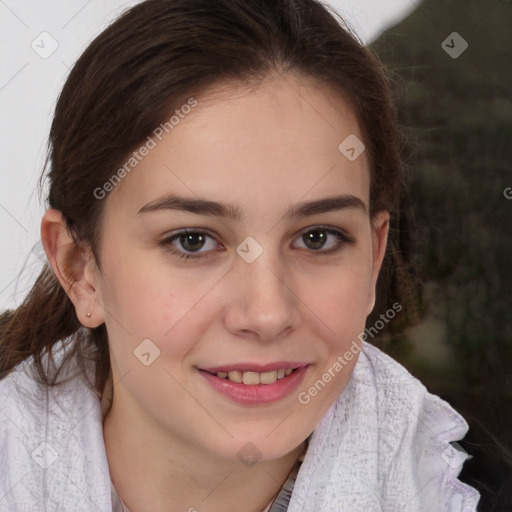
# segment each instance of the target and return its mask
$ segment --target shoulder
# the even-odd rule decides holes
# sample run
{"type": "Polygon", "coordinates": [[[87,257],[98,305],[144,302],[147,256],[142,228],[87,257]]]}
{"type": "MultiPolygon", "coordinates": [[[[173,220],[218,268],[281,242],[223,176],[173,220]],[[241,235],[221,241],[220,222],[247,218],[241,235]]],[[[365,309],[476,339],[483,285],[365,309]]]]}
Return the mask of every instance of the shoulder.
{"type": "Polygon", "coordinates": [[[390,384],[396,384],[400,383],[404,386],[400,387],[406,392],[404,388],[418,390],[426,390],[425,386],[417,379],[411,375],[409,371],[402,365],[375,346],[363,341],[361,348],[361,352],[357,366],[357,379],[362,382],[380,385],[385,385],[387,391],[391,388],[390,384]]]}
{"type": "Polygon", "coordinates": [[[422,383],[408,372],[406,368],[374,346],[363,342],[351,377],[344,390],[315,429],[297,483],[296,498],[309,506],[304,510],[315,510],[320,506],[328,512],[344,509],[356,511],[377,510],[401,510],[405,512],[431,511],[444,512],[474,512],[480,496],[476,490],[459,481],[457,477],[468,455],[455,449],[451,443],[463,438],[468,429],[466,421],[446,402],[439,397],[430,393],[422,383]]]}
{"type": "Polygon", "coordinates": [[[414,435],[418,437],[424,434],[428,437],[448,442],[462,439],[468,430],[468,425],[464,418],[448,403],[440,397],[429,392],[422,382],[412,375],[405,367],[373,345],[364,342],[358,362],[354,371],[354,384],[366,398],[372,398],[380,421],[383,425],[393,426],[400,431],[414,431],[414,435]]]}
{"type": "Polygon", "coordinates": [[[422,423],[424,427],[431,423],[435,423],[439,433],[440,423],[454,436],[461,436],[457,439],[462,438],[468,429],[467,421],[444,400],[428,391],[422,382],[411,374],[405,367],[376,347],[364,342],[358,362],[354,370],[353,380],[355,385],[367,396],[371,395],[375,403],[379,405],[378,413],[382,420],[386,418],[410,429],[410,423],[422,423]]]}
{"type": "Polygon", "coordinates": [[[79,371],[71,366],[64,383],[54,386],[47,386],[36,379],[32,360],[30,357],[0,381],[0,483],[0,510],[25,511],[90,510],[89,496],[95,498],[101,510],[110,510],[110,482],[103,439],[100,402],[79,371]]]}
{"type": "Polygon", "coordinates": [[[373,345],[364,342],[354,374],[354,380],[360,391],[360,398],[364,397],[372,404],[377,424],[380,480],[382,491],[390,500],[395,499],[398,482],[414,491],[410,504],[411,510],[423,510],[437,503],[437,510],[455,511],[462,510],[475,510],[479,495],[477,491],[457,479],[463,465],[469,456],[456,442],[464,438],[469,428],[467,422],[449,403],[432,393],[402,365],[373,345]]]}
{"type": "MultiPolygon", "coordinates": [[[[55,410],[66,405],[70,405],[69,414],[73,409],[72,404],[76,405],[86,401],[90,401],[90,397],[93,392],[81,370],[76,364],[76,359],[71,359],[59,374],[57,385],[47,385],[41,381],[34,364],[34,359],[32,355],[22,362],[0,381],[0,407],[3,412],[9,412],[15,417],[22,416],[26,425],[30,425],[47,416],[55,414],[55,410]]],[[[52,351],[55,365],[59,365],[66,354],[66,344],[65,340],[55,344],[52,351]]],[[[4,418],[0,418],[0,426],[8,425],[12,427],[13,421],[7,422],[5,413],[4,418]]],[[[43,366],[50,366],[47,359],[43,356],[43,366]]]]}

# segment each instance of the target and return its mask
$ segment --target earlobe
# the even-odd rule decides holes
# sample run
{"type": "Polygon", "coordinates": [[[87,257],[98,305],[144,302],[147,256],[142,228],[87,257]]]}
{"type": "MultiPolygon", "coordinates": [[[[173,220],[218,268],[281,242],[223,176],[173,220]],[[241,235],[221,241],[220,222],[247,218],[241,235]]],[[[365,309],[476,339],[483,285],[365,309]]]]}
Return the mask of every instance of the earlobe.
{"type": "Polygon", "coordinates": [[[96,263],[93,255],[76,244],[69,232],[64,217],[60,211],[53,209],[48,209],[43,216],[41,223],[41,240],[48,260],[55,274],[61,285],[74,305],[78,319],[86,327],[93,328],[104,322],[102,303],[100,299],[100,288],[95,274],[96,263]]]}
{"type": "Polygon", "coordinates": [[[370,314],[374,307],[376,299],[376,289],[377,281],[382,265],[385,256],[389,231],[389,223],[390,215],[388,211],[382,211],[377,213],[372,221],[372,244],[373,260],[371,277],[370,282],[369,298],[367,314],[368,316],[370,314]]]}

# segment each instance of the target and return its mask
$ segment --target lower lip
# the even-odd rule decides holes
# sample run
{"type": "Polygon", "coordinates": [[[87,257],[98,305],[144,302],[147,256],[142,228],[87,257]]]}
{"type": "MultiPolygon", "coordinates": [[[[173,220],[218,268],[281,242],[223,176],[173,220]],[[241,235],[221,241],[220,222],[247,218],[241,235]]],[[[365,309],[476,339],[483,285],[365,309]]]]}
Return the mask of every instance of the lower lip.
{"type": "Polygon", "coordinates": [[[265,404],[279,401],[289,395],[296,390],[304,378],[309,366],[304,366],[293,371],[290,375],[271,384],[267,384],[249,385],[233,382],[227,379],[221,379],[214,375],[203,370],[198,371],[216,391],[236,402],[242,404],[265,404]]]}

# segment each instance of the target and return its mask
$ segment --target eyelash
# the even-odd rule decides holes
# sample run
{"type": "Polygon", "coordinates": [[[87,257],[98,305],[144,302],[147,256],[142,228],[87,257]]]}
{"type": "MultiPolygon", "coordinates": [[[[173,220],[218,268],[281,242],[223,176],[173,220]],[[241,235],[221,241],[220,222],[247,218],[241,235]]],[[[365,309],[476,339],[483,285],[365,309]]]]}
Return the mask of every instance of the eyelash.
{"type": "MultiPolygon", "coordinates": [[[[326,250],[309,250],[312,256],[327,256],[341,251],[347,245],[354,245],[355,239],[349,236],[342,231],[327,226],[317,225],[303,230],[299,235],[299,237],[311,232],[318,231],[322,231],[338,239],[338,244],[333,248],[326,250]]],[[[171,244],[182,235],[189,234],[198,234],[207,235],[221,245],[213,234],[206,230],[190,229],[184,229],[160,241],[159,245],[181,259],[195,259],[204,258],[203,254],[211,251],[206,251],[202,253],[185,253],[174,249],[171,244]]]]}

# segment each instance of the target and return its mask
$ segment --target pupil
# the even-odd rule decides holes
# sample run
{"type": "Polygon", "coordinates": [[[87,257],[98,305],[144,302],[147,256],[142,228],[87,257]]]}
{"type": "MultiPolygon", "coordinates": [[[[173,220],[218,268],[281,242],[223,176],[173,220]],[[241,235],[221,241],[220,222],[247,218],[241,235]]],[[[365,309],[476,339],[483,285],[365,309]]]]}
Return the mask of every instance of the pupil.
{"type": "Polygon", "coordinates": [[[202,234],[198,233],[192,234],[186,234],[181,236],[181,240],[182,245],[186,250],[193,251],[201,248],[204,242],[204,238],[202,234]]]}
{"type": "Polygon", "coordinates": [[[307,246],[314,249],[318,249],[322,247],[325,243],[326,236],[325,233],[317,230],[303,234],[303,239],[307,246]]]}

